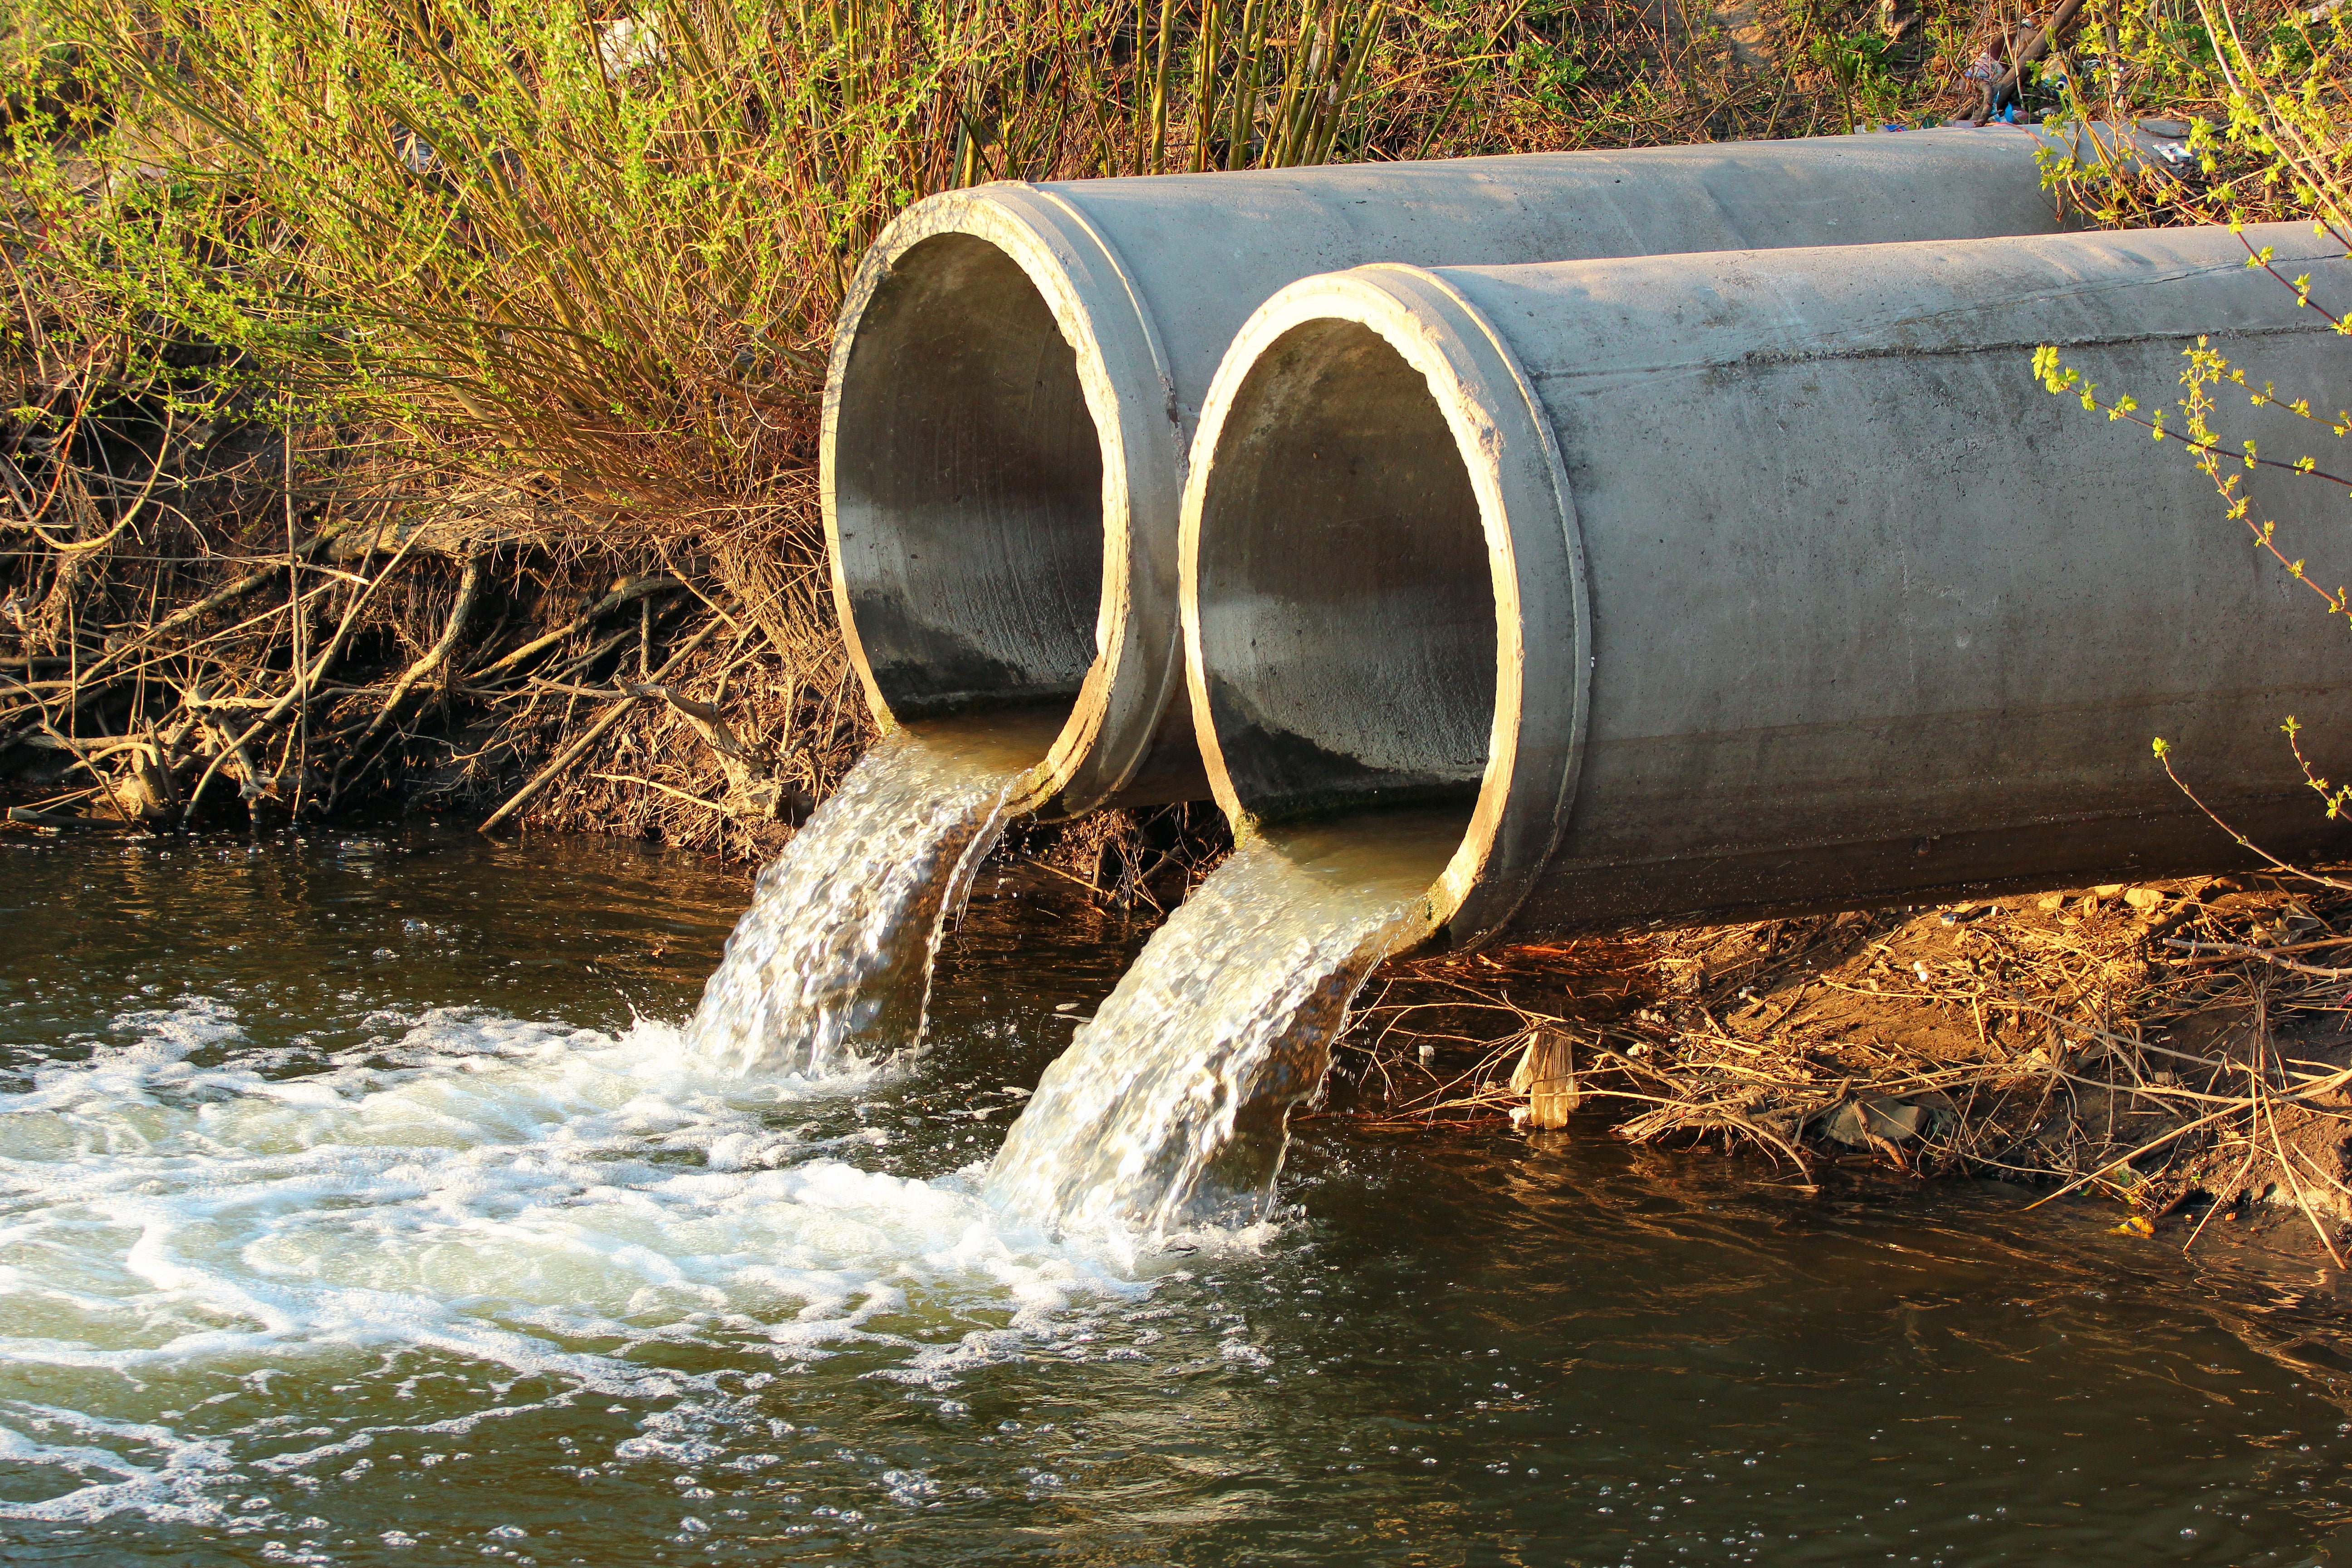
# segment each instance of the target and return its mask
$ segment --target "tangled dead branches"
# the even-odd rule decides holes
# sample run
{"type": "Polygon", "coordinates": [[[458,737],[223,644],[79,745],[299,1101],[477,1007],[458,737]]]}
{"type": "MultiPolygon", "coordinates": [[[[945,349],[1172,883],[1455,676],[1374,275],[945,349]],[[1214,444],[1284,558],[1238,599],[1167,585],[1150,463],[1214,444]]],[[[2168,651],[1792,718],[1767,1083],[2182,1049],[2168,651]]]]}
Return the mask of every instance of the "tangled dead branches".
{"type": "Polygon", "coordinates": [[[82,420],[78,447],[41,447],[25,424],[1,466],[18,486],[91,503],[26,511],[1,566],[0,712],[0,784],[17,797],[9,819],[33,828],[272,826],[391,805],[640,832],[740,854],[771,853],[864,744],[867,722],[814,574],[785,572],[748,525],[730,534],[734,560],[599,540],[526,486],[397,462],[345,434],[242,435],[209,452],[161,443],[171,424],[118,398],[105,417],[82,420]],[[108,459],[139,484],[105,489],[108,459]]]}
{"type": "Polygon", "coordinates": [[[1746,1145],[1793,1169],[1808,1184],[1843,1165],[2002,1177],[2103,1192],[2130,1204],[2137,1229],[2181,1216],[2186,1236],[2264,1203],[2302,1219],[2332,1255],[2352,1214],[2344,1153],[2352,1134],[2352,969],[2327,961],[2352,949],[2352,895],[2316,882],[2263,877],[2082,889],[2000,903],[1825,917],[1403,962],[1377,978],[1346,1042],[1357,1114],[1418,1121],[1534,1118],[1542,1106],[1588,1108],[1626,1139],[1746,1145]]]}

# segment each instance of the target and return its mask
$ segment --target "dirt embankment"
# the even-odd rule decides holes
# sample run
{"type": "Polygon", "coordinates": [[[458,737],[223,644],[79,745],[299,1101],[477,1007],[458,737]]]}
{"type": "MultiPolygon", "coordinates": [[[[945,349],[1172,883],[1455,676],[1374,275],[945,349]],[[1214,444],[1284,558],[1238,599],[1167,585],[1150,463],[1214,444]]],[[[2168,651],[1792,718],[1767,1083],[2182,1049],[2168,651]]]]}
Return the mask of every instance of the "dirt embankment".
{"type": "Polygon", "coordinates": [[[1750,1150],[1808,1184],[1864,1171],[2000,1177],[2116,1198],[2126,1227],[2189,1242],[2204,1226],[2293,1222],[2318,1250],[2342,1254],[2352,1222],[2352,885],[2331,879],[2260,876],[2103,887],[1964,905],[1815,917],[1403,961],[1376,976],[1343,1048],[1335,1111],[1381,1119],[1567,1126],[1576,1132],[1750,1150]]]}

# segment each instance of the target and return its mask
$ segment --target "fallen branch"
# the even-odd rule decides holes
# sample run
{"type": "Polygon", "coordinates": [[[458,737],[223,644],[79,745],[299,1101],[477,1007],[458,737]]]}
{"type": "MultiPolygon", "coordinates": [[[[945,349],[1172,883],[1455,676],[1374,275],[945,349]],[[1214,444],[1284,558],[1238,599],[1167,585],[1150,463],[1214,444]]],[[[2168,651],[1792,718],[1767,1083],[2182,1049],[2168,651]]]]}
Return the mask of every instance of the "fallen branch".
{"type": "Polygon", "coordinates": [[[45,812],[29,807],[18,806],[7,809],[6,819],[11,823],[61,830],[118,832],[137,828],[139,824],[45,812]]]}
{"type": "Polygon", "coordinates": [[[597,773],[590,776],[603,781],[635,784],[668,795],[687,803],[723,815],[733,815],[723,805],[655,780],[629,774],[597,773]]]}
{"type": "Polygon", "coordinates": [[[564,626],[520,647],[475,674],[478,679],[516,667],[536,654],[574,634],[612,611],[641,598],[682,588],[684,584],[675,577],[652,576],[635,579],[615,589],[564,626]]]}
{"type": "Polygon", "coordinates": [[[477,553],[465,560],[458,591],[439,639],[396,679],[372,722],[347,752],[347,759],[356,758],[369,742],[391,721],[412,689],[445,663],[461,637],[476,605],[485,574],[485,554],[477,553]]]}
{"type": "Polygon", "coordinates": [[[360,611],[380,585],[393,575],[421,535],[421,531],[406,539],[380,573],[359,592],[354,594],[331,637],[314,661],[301,671],[289,689],[230,746],[215,753],[192,790],[184,809],[193,817],[205,789],[226,758],[235,752],[250,770],[250,760],[244,755],[244,747],[305,698],[310,688],[336,658],[360,611]]]}
{"type": "Polygon", "coordinates": [[[2286,958],[2279,951],[2230,942],[2202,942],[2168,937],[2165,941],[2167,946],[2196,953],[2256,959],[2293,972],[2324,979],[2352,979],[2352,967],[2315,966],[2286,958]]]}
{"type": "MultiPolygon", "coordinates": [[[[281,563],[275,563],[252,572],[194,604],[173,613],[141,635],[109,651],[79,672],[79,679],[85,683],[94,679],[127,655],[222,606],[279,579],[287,568],[281,563]]],[[[295,561],[306,563],[331,541],[354,525],[356,520],[348,520],[325,526],[290,552],[295,561]]]]}
{"type": "Polygon", "coordinates": [[[1999,89],[2014,88],[2021,79],[2025,68],[2040,60],[2072,32],[2084,7],[2084,0],[2063,0],[2057,9],[2033,37],[2018,49],[2015,60],[2000,79],[1999,89]]]}

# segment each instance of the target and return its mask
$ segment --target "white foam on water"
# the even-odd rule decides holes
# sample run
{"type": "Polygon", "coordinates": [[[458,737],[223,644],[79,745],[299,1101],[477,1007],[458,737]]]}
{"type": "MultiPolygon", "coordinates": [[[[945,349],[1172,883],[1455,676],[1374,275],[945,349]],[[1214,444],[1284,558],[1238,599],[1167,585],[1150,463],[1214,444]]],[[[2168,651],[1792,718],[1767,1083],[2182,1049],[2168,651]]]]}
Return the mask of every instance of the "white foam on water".
{"type": "MultiPolygon", "coordinates": [[[[719,1381],[761,1364],[792,1371],[855,1347],[913,1382],[943,1388],[966,1371],[1055,1342],[1072,1319],[1152,1288],[1109,1253],[1053,1242],[982,1202],[974,1171],[927,1182],[866,1168],[845,1157],[886,1140],[857,1123],[844,1098],[876,1089],[887,1069],[854,1064],[835,1072],[746,1082],[689,1052],[676,1026],[644,1020],[619,1036],[464,1009],[417,1016],[394,1046],[300,1078],[273,1079],[237,1062],[236,1014],[214,999],[116,1019],[133,1039],[37,1072],[29,1091],[0,1097],[0,1466],[55,1468],[59,1489],[41,1500],[0,1504],[0,1517],[83,1520],[125,1511],[196,1520],[230,1479],[338,1461],[367,1431],[287,1455],[258,1437],[194,1430],[164,1408],[194,1375],[275,1398],[274,1377],[349,1376],[384,1398],[402,1355],[488,1369],[493,1387],[541,1378],[562,1399],[618,1395],[725,1414],[719,1381]]],[[[457,1418],[508,1415],[529,1402],[512,1401],[457,1418]]]]}
{"type": "Polygon", "coordinates": [[[78,1489],[39,1502],[14,1504],[0,1510],[0,1517],[54,1522],[88,1522],[129,1510],[160,1521],[206,1523],[218,1520],[226,1510],[207,1492],[234,1467],[224,1441],[183,1439],[163,1426],[110,1420],[79,1411],[16,1400],[0,1402],[0,1413],[24,1429],[0,1426],[0,1465],[26,1465],[59,1470],[83,1482],[78,1489]]]}

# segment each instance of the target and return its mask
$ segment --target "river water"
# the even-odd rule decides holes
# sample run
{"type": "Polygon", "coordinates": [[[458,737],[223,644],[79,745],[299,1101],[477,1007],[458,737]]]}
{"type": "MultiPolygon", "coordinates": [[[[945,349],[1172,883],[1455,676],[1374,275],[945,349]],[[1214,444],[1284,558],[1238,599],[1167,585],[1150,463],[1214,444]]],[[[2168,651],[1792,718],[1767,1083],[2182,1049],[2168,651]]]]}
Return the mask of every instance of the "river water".
{"type": "Polygon", "coordinates": [[[1271,1217],[1129,1260],[1003,1219],[980,1185],[1011,1115],[1115,983],[1146,934],[1065,900],[1056,885],[987,870],[940,950],[926,1052],[891,1067],[747,1072],[688,1053],[681,1032],[749,890],[691,859],[624,846],[400,833],[273,843],[0,840],[0,1559],[12,1563],[2334,1563],[2352,1554],[2352,1379],[2337,1281],[2247,1249],[2202,1259],[2106,1230],[2114,1211],[1979,1185],[1791,1192],[1759,1163],[1622,1148],[1601,1133],[1412,1135],[1314,1119],[1298,1130],[1271,1217]]]}

